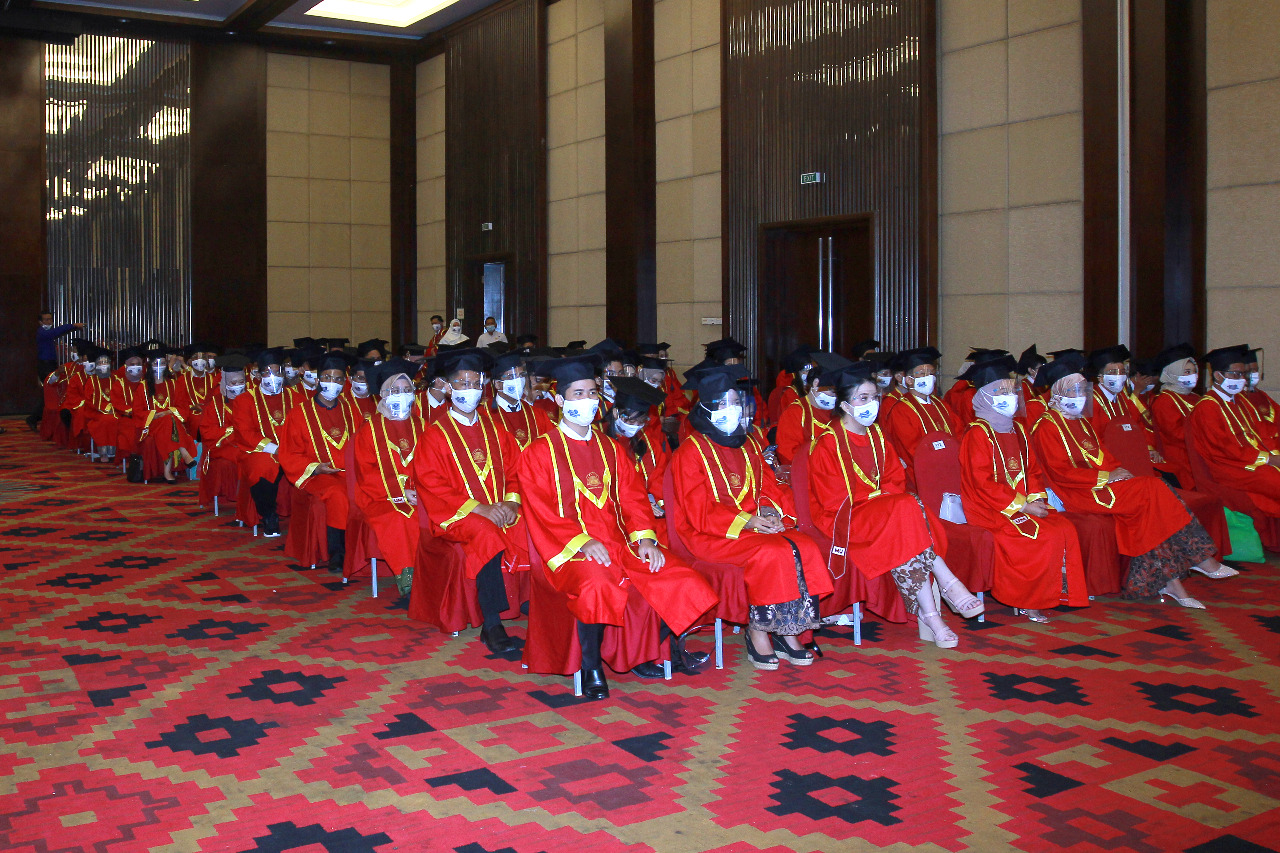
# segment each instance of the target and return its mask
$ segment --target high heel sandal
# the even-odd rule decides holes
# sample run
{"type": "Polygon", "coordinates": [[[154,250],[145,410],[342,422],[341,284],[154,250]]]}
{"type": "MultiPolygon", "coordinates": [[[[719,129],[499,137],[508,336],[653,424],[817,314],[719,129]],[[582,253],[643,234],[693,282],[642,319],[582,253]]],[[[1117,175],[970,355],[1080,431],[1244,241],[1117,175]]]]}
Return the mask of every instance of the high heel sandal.
{"type": "Polygon", "coordinates": [[[1191,570],[1198,572],[1212,579],[1222,579],[1238,575],[1240,572],[1224,564],[1220,564],[1220,568],[1211,572],[1204,569],[1198,566],[1190,566],[1191,570]]]}
{"type": "Polygon", "coordinates": [[[1182,607],[1190,609],[1206,609],[1205,605],[1196,599],[1189,596],[1183,597],[1177,596],[1165,586],[1158,593],[1161,603],[1167,597],[1173,600],[1182,607]]]}
{"type": "Polygon", "coordinates": [[[807,648],[796,649],[792,648],[782,639],[775,635],[771,635],[772,646],[779,660],[785,659],[791,664],[799,666],[807,666],[812,664],[814,660],[814,653],[807,648]]]}
{"type": "Polygon", "coordinates": [[[966,594],[977,604],[975,606],[964,609],[959,608],[950,596],[949,592],[955,585],[960,584],[963,586],[958,578],[953,578],[952,582],[941,588],[941,595],[951,609],[956,613],[964,618],[971,618],[983,614],[985,610],[984,603],[971,593],[966,590],[966,594]]]}
{"type": "Polygon", "coordinates": [[[1048,616],[1036,610],[1015,607],[1013,610],[1015,615],[1025,615],[1030,621],[1043,624],[1047,624],[1051,621],[1048,616]]]}
{"type": "Polygon", "coordinates": [[[943,635],[932,630],[924,620],[928,617],[940,617],[940,611],[935,611],[930,613],[918,612],[917,617],[920,639],[929,642],[933,642],[938,648],[947,649],[955,648],[958,644],[958,636],[943,624],[948,634],[943,635]]]}
{"type": "Polygon", "coordinates": [[[749,631],[744,631],[744,639],[749,660],[755,669],[760,670],[772,671],[779,669],[779,658],[774,654],[762,655],[756,651],[751,639],[749,631]]]}

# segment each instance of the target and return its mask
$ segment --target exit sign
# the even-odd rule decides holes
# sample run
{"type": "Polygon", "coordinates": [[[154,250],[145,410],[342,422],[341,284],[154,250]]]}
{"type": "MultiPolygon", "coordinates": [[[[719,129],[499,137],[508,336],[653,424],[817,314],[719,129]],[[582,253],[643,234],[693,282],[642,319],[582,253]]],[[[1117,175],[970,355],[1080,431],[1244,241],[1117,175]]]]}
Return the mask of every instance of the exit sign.
{"type": "Polygon", "coordinates": [[[818,172],[801,173],[800,180],[801,185],[823,183],[825,183],[825,173],[818,172]]]}

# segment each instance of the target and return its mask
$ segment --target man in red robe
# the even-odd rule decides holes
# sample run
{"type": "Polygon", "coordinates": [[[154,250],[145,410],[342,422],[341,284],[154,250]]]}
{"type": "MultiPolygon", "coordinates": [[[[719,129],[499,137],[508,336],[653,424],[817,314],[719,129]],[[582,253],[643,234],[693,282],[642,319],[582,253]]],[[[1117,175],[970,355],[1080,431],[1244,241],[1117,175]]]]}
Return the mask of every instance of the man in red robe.
{"type": "Polygon", "coordinates": [[[377,395],[370,392],[367,377],[367,370],[374,365],[372,361],[362,359],[357,361],[352,366],[347,388],[344,394],[361,415],[362,419],[370,417],[377,411],[377,395]]]}
{"type": "Polygon", "coordinates": [[[937,382],[937,361],[940,357],[939,351],[932,347],[923,347],[902,352],[898,360],[910,392],[899,397],[899,402],[886,413],[884,403],[880,407],[880,418],[897,454],[906,465],[908,472],[913,469],[915,452],[922,438],[930,433],[941,433],[958,437],[961,427],[958,419],[936,394],[937,382]]]}
{"type": "Polygon", "coordinates": [[[346,379],[347,358],[340,352],[330,352],[316,359],[318,390],[291,408],[287,416],[278,457],[281,469],[289,482],[324,503],[329,574],[339,575],[342,571],[348,511],[348,500],[343,460],[344,448],[364,419],[351,401],[342,394],[346,379]]]}
{"type": "Polygon", "coordinates": [[[287,400],[284,395],[283,352],[281,348],[264,349],[255,359],[259,372],[259,385],[239,395],[232,404],[232,422],[235,444],[243,453],[240,464],[242,482],[247,483],[258,513],[262,517],[264,537],[276,537],[280,535],[277,505],[278,484],[282,475],[277,457],[282,430],[287,414],[287,400]]]}
{"type": "Polygon", "coordinates": [[[491,653],[503,655],[516,649],[501,622],[501,614],[509,608],[502,572],[529,571],[528,534],[522,517],[516,469],[521,450],[520,441],[495,418],[480,410],[486,375],[493,369],[493,360],[485,349],[453,350],[439,357],[439,370],[451,387],[449,413],[426,428],[414,455],[413,478],[421,509],[427,513],[434,536],[461,545],[466,553],[466,576],[476,585],[477,599],[483,619],[480,640],[491,653]]]}
{"type": "Polygon", "coordinates": [[[493,399],[491,404],[481,408],[482,414],[507,431],[522,449],[553,427],[547,414],[529,401],[529,382],[524,353],[518,350],[513,350],[496,357],[492,367],[492,379],[493,399]]]}
{"type": "Polygon", "coordinates": [[[852,363],[836,354],[816,351],[813,355],[815,367],[809,372],[805,396],[798,399],[782,411],[776,432],[778,460],[785,465],[790,465],[794,457],[801,447],[810,447],[830,423],[836,404],[835,387],[819,385],[820,377],[837,374],[852,363]]]}
{"type": "Polygon", "coordinates": [[[532,443],[521,455],[519,475],[532,542],[546,562],[551,583],[569,597],[569,609],[579,621],[584,693],[594,700],[608,697],[608,686],[600,659],[600,645],[604,624],[623,626],[629,587],[635,587],[672,633],[674,661],[680,666],[686,660],[677,639],[719,601],[707,582],[691,568],[672,562],[658,545],[653,514],[641,480],[615,443],[592,428],[600,402],[596,377],[600,358],[595,353],[562,359],[540,368],[557,382],[556,401],[562,412],[558,427],[532,443]]]}
{"type": "Polygon", "coordinates": [[[1275,401],[1264,391],[1259,386],[1264,377],[1261,367],[1261,356],[1263,351],[1260,347],[1247,350],[1247,361],[1245,365],[1248,383],[1247,389],[1242,395],[1242,402],[1246,402],[1253,408],[1259,433],[1274,439],[1280,439],[1280,412],[1275,401]]]}

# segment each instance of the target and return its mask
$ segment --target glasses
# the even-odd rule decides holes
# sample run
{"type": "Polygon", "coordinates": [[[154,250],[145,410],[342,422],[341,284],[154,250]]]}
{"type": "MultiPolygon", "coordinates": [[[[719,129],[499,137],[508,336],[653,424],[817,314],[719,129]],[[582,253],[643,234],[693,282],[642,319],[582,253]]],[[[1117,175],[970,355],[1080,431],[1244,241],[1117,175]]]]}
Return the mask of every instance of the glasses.
{"type": "Polygon", "coordinates": [[[454,380],[449,383],[454,390],[474,390],[481,389],[485,386],[483,380],[465,380],[460,379],[454,380]]]}
{"type": "Polygon", "coordinates": [[[1245,378],[1245,374],[1242,371],[1229,370],[1221,372],[1225,378],[1237,379],[1241,379],[1245,378]]]}

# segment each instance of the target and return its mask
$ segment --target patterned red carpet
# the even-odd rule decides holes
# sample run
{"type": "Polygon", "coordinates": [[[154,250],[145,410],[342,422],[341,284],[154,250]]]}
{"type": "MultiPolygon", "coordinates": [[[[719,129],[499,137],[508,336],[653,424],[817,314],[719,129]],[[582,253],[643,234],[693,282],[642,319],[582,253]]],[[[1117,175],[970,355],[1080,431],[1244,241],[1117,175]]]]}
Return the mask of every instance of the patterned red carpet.
{"type": "Polygon", "coordinates": [[[957,653],[922,647],[906,627],[866,623],[862,648],[845,628],[824,637],[826,656],[810,669],[755,674],[744,662],[739,639],[728,634],[726,669],[656,685],[617,675],[607,704],[575,701],[567,680],[527,675],[517,664],[488,656],[471,631],[455,639],[408,620],[388,583],[376,601],[364,583],[344,589],[326,574],[286,564],[279,540],[257,539],[197,506],[194,487],[141,486],[41,443],[14,420],[0,440],[0,667],[0,850],[17,851],[489,851],[852,851],[865,849],[1079,851],[1264,851],[1280,848],[1280,585],[1273,565],[1253,567],[1234,580],[1189,582],[1212,609],[1202,612],[1108,600],[1037,627],[993,604],[987,622],[965,626],[957,653]]]}

